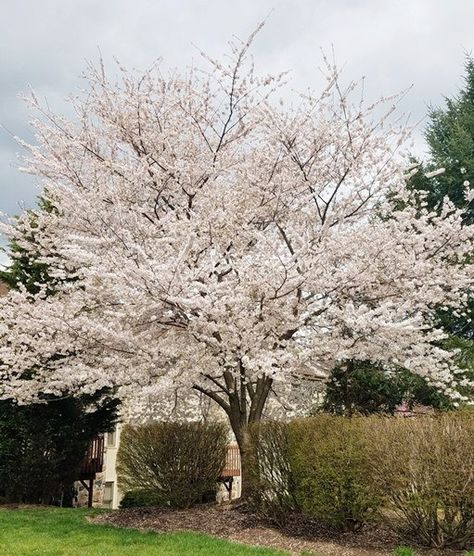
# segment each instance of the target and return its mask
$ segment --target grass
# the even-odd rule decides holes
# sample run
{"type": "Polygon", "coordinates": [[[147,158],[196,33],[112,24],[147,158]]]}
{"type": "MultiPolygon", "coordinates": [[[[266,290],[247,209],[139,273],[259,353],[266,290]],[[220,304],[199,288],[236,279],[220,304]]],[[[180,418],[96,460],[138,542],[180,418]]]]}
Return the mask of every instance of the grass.
{"type": "Polygon", "coordinates": [[[228,556],[284,556],[285,553],[269,549],[248,547],[195,533],[180,533],[160,534],[127,529],[119,529],[108,526],[91,524],[86,520],[87,516],[96,515],[98,510],[46,508],[27,508],[15,510],[0,509],[0,556],[122,556],[157,556],[219,556],[224,554],[228,556]]]}

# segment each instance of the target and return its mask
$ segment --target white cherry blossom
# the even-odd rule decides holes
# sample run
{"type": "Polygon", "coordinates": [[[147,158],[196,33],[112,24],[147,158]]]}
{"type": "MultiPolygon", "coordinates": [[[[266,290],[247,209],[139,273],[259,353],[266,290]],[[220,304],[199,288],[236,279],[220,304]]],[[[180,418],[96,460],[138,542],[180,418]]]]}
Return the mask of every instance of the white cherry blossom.
{"type": "Polygon", "coordinates": [[[407,367],[457,397],[454,382],[457,371],[451,353],[438,346],[444,335],[433,318],[436,307],[461,308],[474,281],[473,270],[464,261],[473,248],[473,227],[462,226],[462,213],[446,199],[441,216],[408,202],[414,194],[405,187],[407,160],[398,152],[410,131],[393,124],[393,97],[371,105],[353,100],[358,84],[343,88],[337,68],[327,61],[327,88],[320,94],[306,93],[296,108],[278,102],[285,74],[276,77],[258,76],[248,55],[249,43],[232,47],[232,57],[223,63],[210,61],[210,70],[168,75],[158,66],[140,75],[123,71],[120,83],[110,83],[102,66],[89,69],[89,87],[85,95],[72,100],[78,117],[73,122],[47,111],[34,96],[30,102],[42,115],[35,123],[37,142],[23,168],[43,181],[44,195],[55,208],[2,226],[5,233],[50,267],[59,284],[55,296],[15,291],[2,300],[0,366],[2,396],[29,402],[43,393],[66,394],[114,386],[123,398],[143,406],[145,398],[166,398],[173,388],[195,389],[216,401],[227,413],[241,449],[245,450],[244,424],[260,418],[271,393],[279,394],[302,375],[319,377],[339,361],[359,359],[407,367]]]}

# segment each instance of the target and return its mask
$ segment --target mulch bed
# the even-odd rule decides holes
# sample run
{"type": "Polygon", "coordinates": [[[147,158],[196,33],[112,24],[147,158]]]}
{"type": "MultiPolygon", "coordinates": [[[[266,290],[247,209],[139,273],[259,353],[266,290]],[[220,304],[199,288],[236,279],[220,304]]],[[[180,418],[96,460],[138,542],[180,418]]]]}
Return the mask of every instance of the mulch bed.
{"type": "MultiPolygon", "coordinates": [[[[235,504],[212,505],[197,506],[186,510],[170,510],[159,508],[133,508],[120,510],[100,515],[94,518],[94,522],[122,527],[161,532],[194,531],[249,545],[275,548],[298,555],[304,552],[319,554],[323,556],[392,556],[394,547],[401,544],[392,532],[380,526],[367,528],[358,533],[336,534],[321,529],[315,523],[297,515],[283,530],[275,528],[272,524],[264,521],[235,504]]],[[[464,552],[417,549],[416,554],[426,556],[459,556],[464,552]]]]}

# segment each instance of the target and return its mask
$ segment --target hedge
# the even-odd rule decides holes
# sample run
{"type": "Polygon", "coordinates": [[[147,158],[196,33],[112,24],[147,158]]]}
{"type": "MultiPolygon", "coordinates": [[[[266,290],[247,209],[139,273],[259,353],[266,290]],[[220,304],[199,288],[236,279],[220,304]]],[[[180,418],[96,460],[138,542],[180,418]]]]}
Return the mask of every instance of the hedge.
{"type": "Polygon", "coordinates": [[[360,417],[350,419],[325,415],[320,415],[313,418],[296,421],[289,424],[291,464],[294,473],[296,489],[295,496],[304,512],[326,526],[344,530],[353,530],[358,529],[376,517],[381,504],[381,498],[371,476],[371,461],[370,438],[367,432],[366,421],[360,417]]]}
{"type": "Polygon", "coordinates": [[[117,468],[119,486],[126,494],[125,505],[152,505],[185,508],[201,500],[206,493],[217,488],[217,481],[224,467],[228,440],[228,432],[226,427],[219,423],[193,423],[155,422],[140,426],[126,426],[122,432],[117,468]]]}
{"type": "Polygon", "coordinates": [[[449,412],[414,418],[388,417],[355,417],[351,419],[326,415],[284,423],[263,423],[251,431],[254,442],[254,467],[252,504],[257,511],[282,523],[296,513],[302,512],[321,525],[340,530],[354,530],[376,520],[384,520],[405,539],[427,546],[467,549],[474,547],[474,412],[449,412]]]}
{"type": "Polygon", "coordinates": [[[251,476],[246,479],[252,481],[251,495],[248,501],[251,507],[261,515],[272,520],[281,525],[285,523],[289,515],[300,510],[296,497],[296,488],[292,466],[291,467],[289,428],[286,423],[271,421],[257,423],[249,429],[253,447],[253,454],[251,472],[251,476]]]}
{"type": "Polygon", "coordinates": [[[374,444],[378,446],[373,463],[374,477],[385,501],[385,507],[400,519],[391,521],[391,525],[407,537],[412,538],[425,545],[440,548],[448,547],[467,548],[474,546],[474,415],[469,412],[453,412],[431,418],[387,419],[372,423],[371,430],[374,444]]]}

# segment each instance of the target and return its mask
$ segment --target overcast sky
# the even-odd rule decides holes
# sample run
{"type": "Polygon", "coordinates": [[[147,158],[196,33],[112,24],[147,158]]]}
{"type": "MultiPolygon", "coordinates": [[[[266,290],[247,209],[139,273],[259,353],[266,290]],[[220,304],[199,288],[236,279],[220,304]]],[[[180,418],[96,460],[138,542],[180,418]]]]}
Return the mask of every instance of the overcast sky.
{"type": "MultiPolygon", "coordinates": [[[[474,0],[151,0],[0,0],[0,125],[0,211],[17,214],[21,206],[32,206],[39,190],[34,178],[18,173],[16,157],[19,150],[13,135],[32,141],[28,125],[30,116],[18,94],[31,87],[56,110],[65,111],[64,97],[83,86],[80,76],[87,60],[97,60],[100,52],[109,66],[114,56],[127,66],[144,68],[161,56],[170,66],[184,68],[199,57],[195,44],[214,57],[225,51],[227,42],[234,34],[245,39],[262,19],[267,18],[267,23],[256,39],[253,50],[258,68],[265,73],[291,69],[293,88],[318,87],[322,79],[317,69],[321,62],[320,48],[328,50],[334,45],[338,63],[344,66],[348,78],[367,76],[366,89],[371,97],[394,93],[413,85],[401,108],[416,121],[424,116],[428,104],[441,104],[444,95],[454,94],[460,86],[464,54],[474,49],[474,0]]],[[[423,152],[422,126],[415,136],[415,151],[423,152]]]]}

